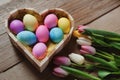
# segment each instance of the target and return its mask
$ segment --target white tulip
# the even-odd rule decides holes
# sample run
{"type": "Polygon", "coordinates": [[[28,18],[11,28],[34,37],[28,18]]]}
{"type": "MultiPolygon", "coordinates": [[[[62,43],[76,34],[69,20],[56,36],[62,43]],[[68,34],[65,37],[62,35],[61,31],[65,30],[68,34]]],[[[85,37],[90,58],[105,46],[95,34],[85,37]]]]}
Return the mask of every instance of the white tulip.
{"type": "Polygon", "coordinates": [[[76,40],[77,44],[82,45],[92,45],[92,44],[91,40],[88,39],[84,37],[81,37],[76,40]]]}
{"type": "Polygon", "coordinates": [[[85,59],[82,55],[74,53],[70,53],[72,54],[69,54],[69,57],[71,60],[72,61],[75,63],[80,65],[84,63],[85,61],[85,59]]]}

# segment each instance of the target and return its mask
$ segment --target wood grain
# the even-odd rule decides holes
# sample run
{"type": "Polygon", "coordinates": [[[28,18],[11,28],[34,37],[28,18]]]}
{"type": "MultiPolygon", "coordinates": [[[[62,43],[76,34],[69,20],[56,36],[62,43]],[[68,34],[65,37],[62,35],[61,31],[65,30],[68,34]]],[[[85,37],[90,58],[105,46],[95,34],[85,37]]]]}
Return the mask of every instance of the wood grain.
{"type": "MultiPolygon", "coordinates": [[[[2,6],[0,6],[0,25],[0,45],[0,72],[4,71],[10,67],[20,62],[24,59],[20,57],[19,51],[16,50],[18,49],[13,48],[13,47],[10,42],[8,37],[5,32],[6,32],[5,28],[5,24],[4,20],[8,17],[10,12],[15,9],[23,8],[28,7],[34,8],[39,12],[47,8],[51,8],[56,7],[62,8],[66,10],[74,17],[76,26],[79,24],[86,24],[93,21],[94,20],[105,14],[110,11],[114,9],[120,5],[120,0],[60,0],[62,1],[56,0],[11,0],[13,1],[9,3],[2,6]]],[[[75,44],[75,40],[73,37],[69,43],[69,44],[65,46],[65,48],[58,54],[61,55],[67,55],[67,53],[73,52],[77,52],[80,51],[75,49],[79,46],[73,44],[75,44]]]]}
{"type": "Polygon", "coordinates": [[[16,0],[11,0],[13,1],[5,5],[0,7],[0,13],[3,13],[1,14],[0,14],[1,18],[0,19],[1,22],[0,23],[1,24],[0,29],[0,34],[6,33],[5,32],[5,27],[4,27],[5,25],[4,20],[8,18],[10,12],[15,9],[26,8],[26,7],[29,8],[33,8],[37,11],[40,12],[48,8],[48,9],[50,8],[59,7],[57,8],[62,8],[66,10],[74,17],[76,25],[82,24],[86,24],[99,17],[104,14],[120,5],[120,0],[104,0],[106,1],[102,0],[60,0],[62,1],[57,0],[53,1],[55,0],[45,0],[47,1],[39,0],[18,0],[20,1],[16,0]],[[24,4],[25,3],[27,4],[24,4]]]}
{"type": "MultiPolygon", "coordinates": [[[[0,16],[0,25],[1,23],[0,28],[0,34],[2,34],[6,32],[4,25],[5,27],[5,21],[9,16],[11,11],[16,10],[14,9],[28,8],[32,8],[36,10],[38,12],[40,12],[46,9],[58,7],[59,5],[66,4],[68,1],[66,0],[58,1],[60,0],[54,0],[56,1],[52,0],[45,0],[47,1],[43,0],[12,0],[11,2],[2,6],[0,6],[0,13],[3,13],[1,14],[0,14],[1,18],[0,16]],[[58,5],[56,4],[60,4],[58,5]]],[[[68,0],[71,1],[73,0],[68,0]]]]}
{"type": "MultiPolygon", "coordinates": [[[[20,79],[25,80],[74,80],[74,78],[70,76],[65,78],[60,78],[53,76],[51,72],[52,72],[53,67],[54,67],[52,63],[50,63],[46,70],[42,73],[39,73],[29,62],[25,60],[26,61],[22,62],[19,64],[8,70],[7,71],[0,74],[0,79],[3,80],[10,80],[8,79],[15,80],[22,80],[20,79]]],[[[87,25],[93,28],[102,29],[104,29],[110,31],[116,31],[116,30],[120,25],[120,19],[119,21],[120,13],[120,7],[107,14],[98,19],[93,22],[87,25]],[[103,27],[100,27],[101,26],[103,27]]],[[[77,46],[75,42],[75,39],[74,38],[72,39],[73,41],[74,42],[70,41],[70,43],[74,43],[75,44],[69,44],[57,55],[64,55],[69,53],[70,52],[79,52],[79,48],[78,50],[77,46]]],[[[117,33],[120,33],[120,29],[119,32],[117,33]]]]}
{"type": "Polygon", "coordinates": [[[6,32],[5,35],[4,33],[1,37],[0,35],[0,72],[5,70],[9,67],[8,66],[10,67],[20,62],[21,61],[22,61],[20,53],[17,49],[13,47],[13,46],[8,38],[9,38],[6,32]],[[16,54],[17,53],[19,54],[16,54]]]}
{"type": "Polygon", "coordinates": [[[110,31],[120,33],[120,7],[114,10],[108,14],[107,14],[103,17],[102,17],[99,19],[90,24],[88,24],[89,27],[98,29],[110,31]],[[114,13],[114,17],[113,15],[114,13]],[[110,15],[110,13],[111,13],[111,14],[110,15]]]}

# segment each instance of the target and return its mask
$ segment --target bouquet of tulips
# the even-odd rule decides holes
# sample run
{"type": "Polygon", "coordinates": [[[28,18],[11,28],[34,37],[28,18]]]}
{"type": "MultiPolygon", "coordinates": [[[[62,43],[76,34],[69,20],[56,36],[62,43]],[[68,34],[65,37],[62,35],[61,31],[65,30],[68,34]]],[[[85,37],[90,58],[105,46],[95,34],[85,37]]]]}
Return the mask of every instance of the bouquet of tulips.
{"type": "Polygon", "coordinates": [[[54,58],[54,64],[58,65],[59,67],[54,68],[53,73],[55,75],[60,77],[64,77],[69,75],[69,74],[74,76],[78,78],[83,78],[89,80],[108,80],[109,77],[109,80],[120,80],[120,77],[112,77],[115,76],[119,76],[120,74],[120,55],[112,52],[113,51],[109,52],[105,50],[101,50],[101,49],[102,48],[108,49],[120,50],[120,34],[115,33],[106,31],[100,30],[91,29],[86,26],[83,26],[79,25],[77,31],[76,29],[73,33],[73,35],[78,38],[76,40],[77,44],[81,46],[79,54],[73,53],[69,54],[68,57],[64,56],[59,56],[54,58]],[[94,75],[87,73],[91,71],[96,73],[96,76],[94,76],[94,75]],[[101,48],[97,48],[100,47],[101,47],[101,48]]]}

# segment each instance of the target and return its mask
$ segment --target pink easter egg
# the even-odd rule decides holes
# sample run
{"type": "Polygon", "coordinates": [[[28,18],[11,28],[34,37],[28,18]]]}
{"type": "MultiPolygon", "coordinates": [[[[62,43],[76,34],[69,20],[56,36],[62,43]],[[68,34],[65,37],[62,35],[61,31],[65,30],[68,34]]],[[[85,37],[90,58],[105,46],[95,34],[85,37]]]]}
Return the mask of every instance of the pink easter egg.
{"type": "Polygon", "coordinates": [[[44,20],[44,24],[50,29],[56,26],[57,26],[58,19],[56,15],[54,14],[50,14],[46,16],[44,20]]]}
{"type": "Polygon", "coordinates": [[[33,56],[38,59],[40,60],[44,58],[46,56],[47,46],[43,43],[38,43],[33,47],[32,52],[33,56]]]}
{"type": "Polygon", "coordinates": [[[37,37],[40,42],[47,42],[49,38],[49,32],[48,28],[44,25],[40,25],[37,29],[36,31],[36,35],[37,37]]]}

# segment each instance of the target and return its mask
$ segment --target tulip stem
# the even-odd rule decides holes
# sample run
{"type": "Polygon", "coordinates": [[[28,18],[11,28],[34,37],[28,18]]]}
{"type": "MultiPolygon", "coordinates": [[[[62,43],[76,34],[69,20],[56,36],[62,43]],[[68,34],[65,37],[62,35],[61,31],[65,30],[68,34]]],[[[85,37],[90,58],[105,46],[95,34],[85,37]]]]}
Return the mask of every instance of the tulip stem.
{"type": "Polygon", "coordinates": [[[61,68],[68,72],[70,74],[76,77],[80,78],[81,77],[91,80],[101,80],[101,79],[92,75],[80,70],[76,69],[66,66],[61,66],[61,68]]]}
{"type": "Polygon", "coordinates": [[[112,32],[101,30],[89,29],[85,29],[85,33],[84,31],[85,34],[87,31],[88,36],[91,32],[92,33],[104,36],[105,37],[112,38],[116,38],[120,39],[120,34],[119,34],[112,32]]]}
{"type": "Polygon", "coordinates": [[[85,57],[90,59],[101,64],[102,65],[107,66],[105,67],[109,67],[114,71],[118,71],[119,70],[117,66],[112,64],[109,62],[101,58],[90,55],[85,55],[85,57]]]}
{"type": "Polygon", "coordinates": [[[96,53],[96,54],[102,57],[111,61],[112,60],[113,62],[114,58],[113,57],[107,56],[101,53],[97,52],[96,53]]]}
{"type": "Polygon", "coordinates": [[[74,63],[71,63],[71,66],[82,67],[84,68],[85,66],[74,63]]]}

